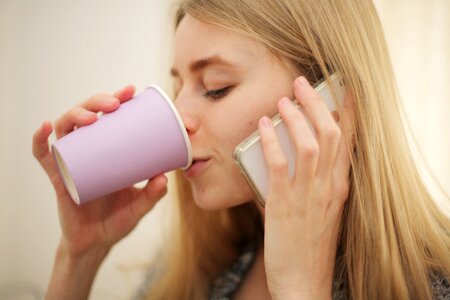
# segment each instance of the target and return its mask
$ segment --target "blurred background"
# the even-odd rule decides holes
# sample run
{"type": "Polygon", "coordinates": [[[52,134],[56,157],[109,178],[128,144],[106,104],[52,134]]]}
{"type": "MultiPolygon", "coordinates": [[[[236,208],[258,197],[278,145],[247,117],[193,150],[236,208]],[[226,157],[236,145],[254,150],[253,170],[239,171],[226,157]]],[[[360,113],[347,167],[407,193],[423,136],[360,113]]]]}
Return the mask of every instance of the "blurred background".
{"type": "MultiPolygon", "coordinates": [[[[60,233],[55,197],[51,184],[31,152],[32,135],[44,120],[55,120],[68,109],[98,92],[112,93],[130,83],[135,84],[138,93],[152,82],[170,91],[171,85],[168,71],[170,67],[173,5],[170,0],[103,0],[89,1],[43,0],[37,1],[15,0],[0,0],[0,253],[0,299],[37,299],[42,296],[47,286],[60,233]]],[[[442,208],[450,215],[450,207],[441,190],[450,192],[450,0],[374,0],[384,28],[403,102],[407,125],[410,129],[410,141],[425,180],[442,208]]],[[[161,226],[169,217],[169,198],[173,196],[171,192],[146,216],[132,233],[116,245],[100,269],[91,294],[91,299],[129,299],[141,281],[146,264],[152,256],[162,236],[161,226]]]]}

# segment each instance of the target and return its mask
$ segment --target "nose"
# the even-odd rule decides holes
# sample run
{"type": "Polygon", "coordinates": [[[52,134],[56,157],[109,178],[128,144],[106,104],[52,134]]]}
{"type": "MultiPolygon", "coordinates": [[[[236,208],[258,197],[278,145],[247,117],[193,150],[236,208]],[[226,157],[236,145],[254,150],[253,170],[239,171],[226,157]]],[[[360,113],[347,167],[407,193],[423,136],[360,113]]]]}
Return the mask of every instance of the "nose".
{"type": "Polygon", "coordinates": [[[184,125],[186,129],[189,136],[190,137],[195,134],[198,130],[199,126],[199,121],[191,116],[183,114],[181,114],[181,118],[184,125]]]}
{"type": "Polygon", "coordinates": [[[190,137],[196,133],[200,127],[201,122],[200,119],[200,111],[185,97],[181,98],[179,94],[175,102],[175,107],[178,112],[187,131],[189,136],[190,137]]]}

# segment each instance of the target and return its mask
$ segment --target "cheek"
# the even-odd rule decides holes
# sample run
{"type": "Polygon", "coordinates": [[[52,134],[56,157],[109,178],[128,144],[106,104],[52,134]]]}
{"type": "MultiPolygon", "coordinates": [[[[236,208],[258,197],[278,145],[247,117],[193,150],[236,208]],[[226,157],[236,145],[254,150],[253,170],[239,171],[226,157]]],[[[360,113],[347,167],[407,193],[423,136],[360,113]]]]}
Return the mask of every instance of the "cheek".
{"type": "Polygon", "coordinates": [[[232,142],[230,138],[230,140],[232,143],[234,147],[235,147],[246,138],[256,130],[257,130],[258,126],[258,121],[262,114],[256,114],[258,115],[252,114],[254,115],[249,115],[245,116],[245,119],[241,120],[236,120],[236,121],[232,126],[234,130],[232,142]]]}
{"type": "Polygon", "coordinates": [[[242,141],[255,131],[257,130],[259,119],[264,116],[272,117],[278,112],[277,107],[277,103],[283,96],[292,97],[292,92],[290,88],[291,82],[287,80],[280,82],[277,87],[272,84],[270,89],[264,88],[264,85],[250,85],[236,93],[234,97],[219,107],[210,116],[209,120],[210,124],[214,124],[214,135],[227,151],[231,151],[242,141]]]}
{"type": "Polygon", "coordinates": [[[224,119],[222,124],[224,131],[224,135],[222,135],[227,137],[226,141],[229,147],[232,147],[233,149],[241,142],[251,134],[258,129],[258,122],[261,117],[269,113],[265,107],[261,106],[257,106],[253,105],[251,109],[236,109],[234,114],[225,120],[224,119]]]}
{"type": "Polygon", "coordinates": [[[222,110],[216,115],[211,114],[210,119],[214,126],[209,128],[215,132],[210,132],[209,136],[215,140],[215,144],[222,150],[229,152],[234,150],[234,148],[250,134],[257,130],[259,118],[263,115],[263,112],[256,111],[251,112],[237,108],[228,111],[222,110]]]}

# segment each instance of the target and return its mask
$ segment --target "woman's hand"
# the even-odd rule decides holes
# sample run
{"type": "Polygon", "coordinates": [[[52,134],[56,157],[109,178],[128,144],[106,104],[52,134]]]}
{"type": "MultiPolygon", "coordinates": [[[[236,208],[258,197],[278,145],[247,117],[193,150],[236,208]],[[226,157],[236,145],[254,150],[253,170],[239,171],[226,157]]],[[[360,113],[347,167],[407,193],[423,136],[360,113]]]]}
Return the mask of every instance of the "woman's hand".
{"type": "MultiPolygon", "coordinates": [[[[316,133],[316,137],[310,128],[302,112],[295,108],[286,97],[279,101],[279,111],[287,127],[296,149],[295,175],[289,179],[287,161],[284,155],[270,120],[265,117],[260,120],[259,129],[265,157],[269,171],[269,190],[265,208],[265,232],[264,257],[268,286],[273,299],[331,299],[333,276],[340,222],[344,205],[349,193],[350,158],[347,149],[347,143],[352,137],[350,132],[342,130],[333,118],[325,103],[305,79],[301,77],[294,81],[294,90],[296,98],[303,107],[316,133]]],[[[351,120],[350,108],[345,104],[344,114],[340,116],[341,124],[344,119],[351,120]]]]}
{"type": "MultiPolygon", "coordinates": [[[[74,259],[92,251],[101,250],[106,253],[114,244],[125,236],[136,226],[139,221],[167,191],[167,178],[163,175],[159,175],[150,180],[142,190],[134,187],[129,187],[79,206],[72,200],[59,175],[48,144],[48,138],[53,130],[51,122],[45,122],[33,135],[33,154],[46,172],[52,183],[56,194],[60,221],[62,229],[62,236],[59,251],[74,259]]],[[[76,128],[94,123],[97,119],[97,112],[101,111],[106,113],[114,111],[124,102],[132,98],[135,90],[134,86],[127,86],[113,95],[103,94],[98,94],[94,96],[63,114],[55,123],[55,132],[58,139],[68,134],[76,128]]]]}

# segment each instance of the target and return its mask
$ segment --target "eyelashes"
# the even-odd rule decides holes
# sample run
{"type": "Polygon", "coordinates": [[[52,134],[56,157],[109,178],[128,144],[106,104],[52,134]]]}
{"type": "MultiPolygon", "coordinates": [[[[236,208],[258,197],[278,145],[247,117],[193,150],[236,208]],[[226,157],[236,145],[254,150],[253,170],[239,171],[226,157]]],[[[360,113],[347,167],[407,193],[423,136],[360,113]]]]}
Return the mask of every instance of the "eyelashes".
{"type": "MultiPolygon", "coordinates": [[[[212,101],[217,101],[224,97],[228,95],[231,90],[232,90],[233,86],[229,86],[219,89],[206,91],[202,96],[205,98],[209,99],[212,101]]],[[[175,100],[175,102],[178,96],[179,92],[179,91],[175,90],[174,94],[175,100]]]]}
{"type": "Polygon", "coordinates": [[[230,86],[219,89],[207,91],[203,96],[212,100],[218,100],[226,96],[230,91],[232,87],[230,86]]]}

